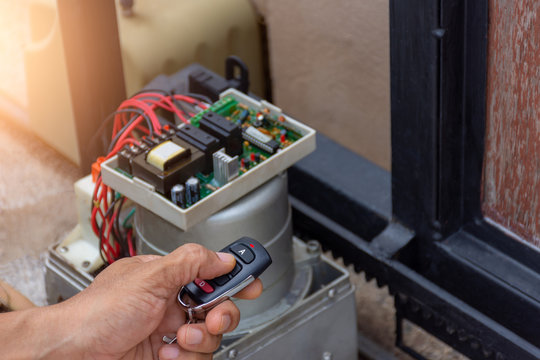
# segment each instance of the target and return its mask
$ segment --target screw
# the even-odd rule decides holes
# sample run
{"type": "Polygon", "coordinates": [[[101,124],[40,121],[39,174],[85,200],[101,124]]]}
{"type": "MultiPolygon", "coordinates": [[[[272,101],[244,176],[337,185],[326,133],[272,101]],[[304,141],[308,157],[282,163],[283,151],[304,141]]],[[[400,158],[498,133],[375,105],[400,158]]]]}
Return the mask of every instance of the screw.
{"type": "Polygon", "coordinates": [[[58,250],[62,253],[64,253],[68,252],[69,249],[65,246],[62,247],[58,250]]]}
{"type": "Polygon", "coordinates": [[[307,242],[307,252],[311,254],[315,254],[320,252],[320,244],[318,241],[314,240],[311,240],[307,242]]]}
{"type": "Polygon", "coordinates": [[[330,299],[334,298],[336,294],[336,290],[332,288],[332,290],[331,288],[328,292],[328,296],[330,299]]]}
{"type": "Polygon", "coordinates": [[[332,360],[333,358],[333,357],[332,353],[328,352],[324,352],[322,355],[322,360],[332,360]]]}
{"type": "Polygon", "coordinates": [[[235,359],[238,355],[238,351],[235,349],[231,349],[228,353],[228,358],[231,359],[235,359]]]}
{"type": "Polygon", "coordinates": [[[82,262],[82,266],[85,268],[89,267],[91,263],[89,262],[91,261],[86,260],[82,262]]]}

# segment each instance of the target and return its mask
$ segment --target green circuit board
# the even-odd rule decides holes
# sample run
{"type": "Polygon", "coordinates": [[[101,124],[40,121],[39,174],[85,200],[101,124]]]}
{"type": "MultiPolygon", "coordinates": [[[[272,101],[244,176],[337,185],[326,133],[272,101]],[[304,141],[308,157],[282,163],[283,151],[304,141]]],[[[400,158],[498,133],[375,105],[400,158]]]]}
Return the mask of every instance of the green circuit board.
{"type": "MultiPolygon", "coordinates": [[[[302,137],[299,133],[285,126],[279,116],[273,116],[268,113],[251,108],[247,105],[237,101],[232,96],[227,96],[214,103],[213,105],[194,116],[190,119],[190,123],[199,128],[199,123],[204,114],[211,111],[223,116],[228,120],[245,129],[250,126],[254,127],[258,130],[278,141],[280,149],[286,148],[302,137]]],[[[243,141],[243,151],[238,160],[240,164],[239,176],[262,163],[267,159],[274,155],[252,144],[248,141],[243,141]],[[258,154],[257,158],[262,159],[258,162],[251,161],[253,154],[258,154]]],[[[211,173],[206,176],[201,173],[195,174],[201,183],[201,199],[209,195],[218,188],[215,183],[213,173],[211,173]]]]}
{"type": "MultiPolygon", "coordinates": [[[[263,108],[255,109],[231,96],[226,96],[190,118],[188,123],[201,130],[201,120],[210,112],[215,113],[233,124],[237,132],[242,134],[241,145],[241,152],[235,157],[229,156],[230,161],[238,161],[238,178],[262,164],[270,158],[300,139],[302,135],[287,126],[285,116],[277,115],[268,109],[263,108]]],[[[214,176],[214,171],[204,174],[198,171],[189,175],[195,177],[199,180],[200,186],[199,201],[210,195],[224,185],[219,183],[214,176]]],[[[156,191],[168,198],[172,195],[166,190],[158,191],[161,180],[157,176],[164,178],[168,175],[165,171],[160,172],[147,166],[146,173],[151,175],[143,179],[156,187],[156,191]],[[152,183],[154,174],[157,182],[152,183]]],[[[126,161],[134,166],[133,162],[141,163],[140,157],[150,152],[154,148],[150,147],[145,150],[144,154],[135,155],[139,160],[128,159],[123,162],[123,166],[118,166],[115,170],[130,178],[138,175],[128,168],[126,161]]],[[[193,205],[187,198],[183,208],[188,208],[193,205]]],[[[169,136],[175,137],[173,129],[169,136]]],[[[169,141],[170,137],[160,141],[169,141]]]]}

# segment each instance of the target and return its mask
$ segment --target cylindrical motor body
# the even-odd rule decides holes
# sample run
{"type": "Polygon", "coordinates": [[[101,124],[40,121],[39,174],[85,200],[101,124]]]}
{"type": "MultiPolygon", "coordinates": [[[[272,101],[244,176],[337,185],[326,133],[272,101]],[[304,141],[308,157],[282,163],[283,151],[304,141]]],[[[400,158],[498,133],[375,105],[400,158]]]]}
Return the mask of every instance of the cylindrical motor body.
{"type": "Polygon", "coordinates": [[[217,251],[243,236],[249,236],[261,242],[267,249],[274,261],[261,277],[264,287],[263,296],[253,301],[241,301],[237,303],[244,317],[250,317],[258,314],[278,303],[289,291],[295,273],[292,246],[292,230],[291,211],[288,199],[286,172],[270,180],[266,183],[234,203],[216,213],[187,231],[184,231],[141,206],[137,205],[135,220],[135,229],[137,237],[137,249],[140,254],[158,254],[165,255],[180,246],[187,243],[198,243],[212,250],[217,251]]]}

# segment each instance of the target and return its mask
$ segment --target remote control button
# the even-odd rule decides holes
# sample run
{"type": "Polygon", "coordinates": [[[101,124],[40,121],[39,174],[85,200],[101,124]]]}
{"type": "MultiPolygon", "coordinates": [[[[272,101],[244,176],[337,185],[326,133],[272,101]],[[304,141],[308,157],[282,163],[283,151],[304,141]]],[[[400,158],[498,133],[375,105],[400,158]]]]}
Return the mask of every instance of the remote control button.
{"type": "Polygon", "coordinates": [[[223,275],[213,279],[213,283],[214,281],[217,285],[222,286],[226,284],[230,279],[228,275],[226,274],[224,275],[223,275]]]}
{"type": "Polygon", "coordinates": [[[230,275],[233,276],[237,275],[241,270],[242,268],[242,266],[237,262],[234,269],[230,272],[230,275]]]}
{"type": "Polygon", "coordinates": [[[196,278],[194,282],[197,286],[198,287],[206,293],[211,293],[215,290],[214,289],[209,283],[204,280],[196,278]]]}
{"type": "Polygon", "coordinates": [[[242,244],[235,244],[229,249],[238,256],[243,262],[247,264],[251,263],[254,259],[255,257],[252,251],[246,246],[242,244]]]}

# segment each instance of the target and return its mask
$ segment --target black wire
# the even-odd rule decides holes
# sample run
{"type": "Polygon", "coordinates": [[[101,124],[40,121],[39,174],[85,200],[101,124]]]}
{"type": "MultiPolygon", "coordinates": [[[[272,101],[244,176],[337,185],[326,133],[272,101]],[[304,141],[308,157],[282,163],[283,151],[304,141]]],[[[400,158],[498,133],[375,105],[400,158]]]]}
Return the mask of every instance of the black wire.
{"type": "Polygon", "coordinates": [[[130,113],[135,111],[128,109],[121,109],[115,111],[108,115],[94,134],[91,138],[89,142],[89,147],[96,141],[98,136],[103,135],[102,133],[103,133],[106,128],[106,127],[111,120],[114,119],[114,116],[120,113],[130,113]]]}
{"type": "Polygon", "coordinates": [[[107,153],[110,153],[114,147],[116,143],[122,134],[139,116],[143,116],[147,123],[151,138],[154,134],[153,131],[153,127],[150,120],[146,114],[140,110],[134,109],[130,111],[137,113],[138,115],[132,117],[116,135],[111,142],[108,149],[107,153]]]}
{"type": "Polygon", "coordinates": [[[123,237],[120,226],[119,221],[123,205],[125,202],[125,197],[122,196],[123,200],[121,201],[120,202],[119,206],[116,212],[117,214],[115,220],[115,227],[114,225],[113,230],[116,234],[117,240],[119,242],[121,249],[121,254],[126,257],[127,246],[126,248],[127,242],[127,238],[123,237]]]}
{"type": "MultiPolygon", "coordinates": [[[[184,106],[179,100],[174,98],[175,93],[174,90],[168,91],[163,90],[159,89],[144,89],[132,95],[134,96],[142,94],[146,94],[148,92],[158,92],[170,97],[170,98],[175,106],[187,116],[189,116],[189,115],[184,106]]],[[[148,98],[152,98],[152,94],[148,94],[148,98]]]]}
{"type": "MultiPolygon", "coordinates": [[[[213,101],[205,95],[193,93],[175,93],[174,90],[168,91],[160,89],[143,89],[130,96],[133,97],[140,94],[144,94],[150,92],[156,92],[161,93],[167,96],[170,96],[174,104],[187,116],[189,116],[188,112],[182,103],[182,102],[174,98],[174,95],[177,94],[183,95],[195,98],[206,102],[209,104],[213,104],[213,101]]],[[[96,141],[99,136],[101,136],[109,122],[114,119],[114,116],[120,113],[132,113],[134,112],[146,117],[147,116],[142,110],[134,109],[121,109],[115,111],[108,115],[94,134],[91,138],[89,142],[89,147],[96,141]]],[[[152,132],[152,128],[149,124],[149,128],[152,132]]],[[[152,123],[148,119],[147,120],[148,123],[152,123]]],[[[104,141],[104,145],[106,146],[104,141]]]]}
{"type": "Polygon", "coordinates": [[[189,113],[184,106],[181,101],[180,101],[173,96],[176,95],[176,94],[174,90],[171,90],[170,95],[171,98],[177,107],[183,112],[185,116],[189,117],[189,113]]]}
{"type": "Polygon", "coordinates": [[[214,103],[213,102],[210,98],[206,96],[201,94],[191,93],[187,92],[189,93],[183,93],[182,95],[188,96],[191,97],[204,101],[210,105],[214,103]]]}
{"type": "Polygon", "coordinates": [[[184,112],[187,116],[187,113],[180,102],[176,99],[174,98],[174,94],[175,94],[174,90],[168,91],[160,89],[142,89],[134,94],[132,97],[143,94],[148,95],[149,99],[154,97],[150,94],[146,94],[152,92],[156,92],[161,93],[166,96],[169,96],[175,105],[177,105],[183,113],[184,112]]]}
{"type": "MultiPolygon", "coordinates": [[[[187,116],[189,117],[189,113],[179,99],[175,99],[173,95],[181,95],[188,96],[207,103],[212,105],[213,101],[205,95],[187,92],[183,92],[177,93],[172,89],[168,91],[160,89],[142,89],[134,94],[132,97],[137,95],[144,94],[148,92],[156,92],[161,93],[170,97],[175,105],[187,116]]],[[[148,97],[151,97],[150,93],[148,97]]]]}

